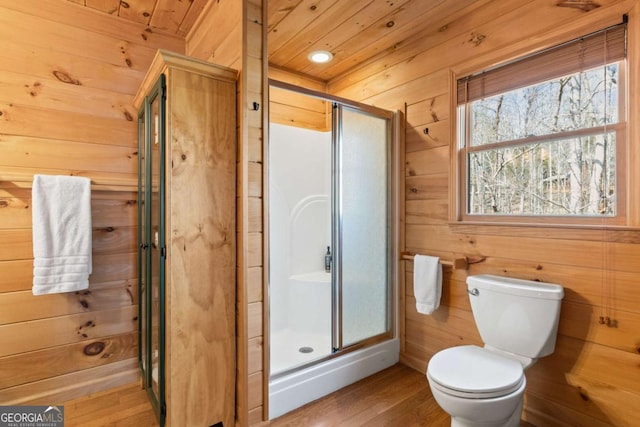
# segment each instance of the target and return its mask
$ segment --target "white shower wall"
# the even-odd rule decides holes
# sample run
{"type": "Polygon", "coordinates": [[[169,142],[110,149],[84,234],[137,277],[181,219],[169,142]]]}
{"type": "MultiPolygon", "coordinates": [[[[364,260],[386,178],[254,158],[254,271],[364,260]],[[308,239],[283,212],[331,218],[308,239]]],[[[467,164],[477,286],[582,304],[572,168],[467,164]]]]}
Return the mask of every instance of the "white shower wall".
{"type": "MultiPolygon", "coordinates": [[[[331,132],[321,132],[270,123],[269,152],[270,194],[269,201],[270,223],[270,323],[272,335],[284,331],[294,331],[307,323],[301,316],[308,315],[311,319],[321,312],[330,323],[330,307],[311,306],[312,312],[292,309],[301,306],[300,293],[290,287],[295,284],[290,280],[292,276],[324,271],[324,255],[331,241],[330,202],[331,186],[331,132]]],[[[330,294],[330,282],[326,282],[327,293],[330,294]]]]}

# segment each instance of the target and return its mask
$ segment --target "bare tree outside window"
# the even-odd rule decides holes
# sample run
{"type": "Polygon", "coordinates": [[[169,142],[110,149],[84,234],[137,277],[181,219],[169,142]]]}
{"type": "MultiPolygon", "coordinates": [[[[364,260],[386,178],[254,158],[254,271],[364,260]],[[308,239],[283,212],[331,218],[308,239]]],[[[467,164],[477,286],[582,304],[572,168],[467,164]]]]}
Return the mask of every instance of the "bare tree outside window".
{"type": "Polygon", "coordinates": [[[617,62],[459,105],[468,119],[465,145],[467,156],[467,213],[473,215],[616,216],[616,138],[620,121],[618,82],[621,63],[617,62]]]}

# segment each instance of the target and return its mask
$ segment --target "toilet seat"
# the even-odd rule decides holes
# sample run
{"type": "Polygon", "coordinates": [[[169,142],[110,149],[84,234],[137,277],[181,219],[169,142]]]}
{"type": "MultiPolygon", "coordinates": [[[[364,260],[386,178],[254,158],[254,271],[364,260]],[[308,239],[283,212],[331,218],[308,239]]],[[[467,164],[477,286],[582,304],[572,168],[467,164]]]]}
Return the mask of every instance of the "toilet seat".
{"type": "Polygon", "coordinates": [[[516,391],[522,386],[525,379],[522,365],[516,360],[495,353],[487,349],[472,345],[449,348],[439,352],[431,358],[428,365],[427,374],[433,385],[444,393],[460,397],[472,399],[484,399],[504,396],[516,391]]]}

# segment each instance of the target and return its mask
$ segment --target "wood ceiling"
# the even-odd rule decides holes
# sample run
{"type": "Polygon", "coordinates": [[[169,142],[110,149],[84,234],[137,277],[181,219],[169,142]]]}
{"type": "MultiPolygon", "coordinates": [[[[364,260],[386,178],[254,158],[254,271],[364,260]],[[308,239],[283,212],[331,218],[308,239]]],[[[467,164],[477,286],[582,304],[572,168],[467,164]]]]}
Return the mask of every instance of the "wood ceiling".
{"type": "Polygon", "coordinates": [[[300,72],[324,81],[330,81],[347,72],[393,51],[408,40],[415,40],[443,30],[456,17],[470,12],[489,0],[268,0],[268,47],[270,64],[287,70],[300,72]],[[313,64],[307,60],[308,53],[316,49],[329,50],[335,58],[328,64],[313,64]]]}
{"type": "Polygon", "coordinates": [[[193,25],[209,0],[67,0],[81,5],[128,20],[144,24],[150,26],[152,29],[171,34],[185,36],[193,25]]]}
{"type": "MultiPolygon", "coordinates": [[[[443,30],[457,17],[470,12],[491,0],[268,0],[268,49],[270,64],[279,68],[304,74],[327,82],[389,53],[411,40],[421,39],[443,30]],[[306,59],[310,51],[318,49],[328,50],[335,56],[332,62],[325,64],[313,64],[306,59]]],[[[214,0],[67,0],[125,19],[149,25],[152,29],[182,36],[186,35],[207,3],[214,0]]]]}

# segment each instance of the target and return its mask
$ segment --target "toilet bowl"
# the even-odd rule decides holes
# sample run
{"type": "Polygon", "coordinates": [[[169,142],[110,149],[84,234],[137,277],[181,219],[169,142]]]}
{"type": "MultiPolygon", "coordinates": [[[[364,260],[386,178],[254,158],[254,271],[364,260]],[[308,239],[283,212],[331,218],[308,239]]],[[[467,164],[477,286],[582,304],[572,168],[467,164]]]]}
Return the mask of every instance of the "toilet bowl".
{"type": "Polygon", "coordinates": [[[467,288],[475,322],[485,346],[466,345],[449,348],[436,353],[429,361],[426,374],[434,399],[451,417],[451,427],[516,427],[520,425],[526,381],[524,371],[540,357],[551,354],[555,348],[561,301],[564,295],[563,288],[559,285],[488,275],[467,277],[467,288]]]}
{"type": "Polygon", "coordinates": [[[452,416],[451,426],[457,427],[488,426],[497,427],[514,427],[519,426],[522,409],[522,404],[526,381],[522,366],[518,361],[499,355],[487,349],[475,346],[459,346],[440,351],[430,360],[427,371],[427,377],[434,398],[441,408],[452,416]]]}

